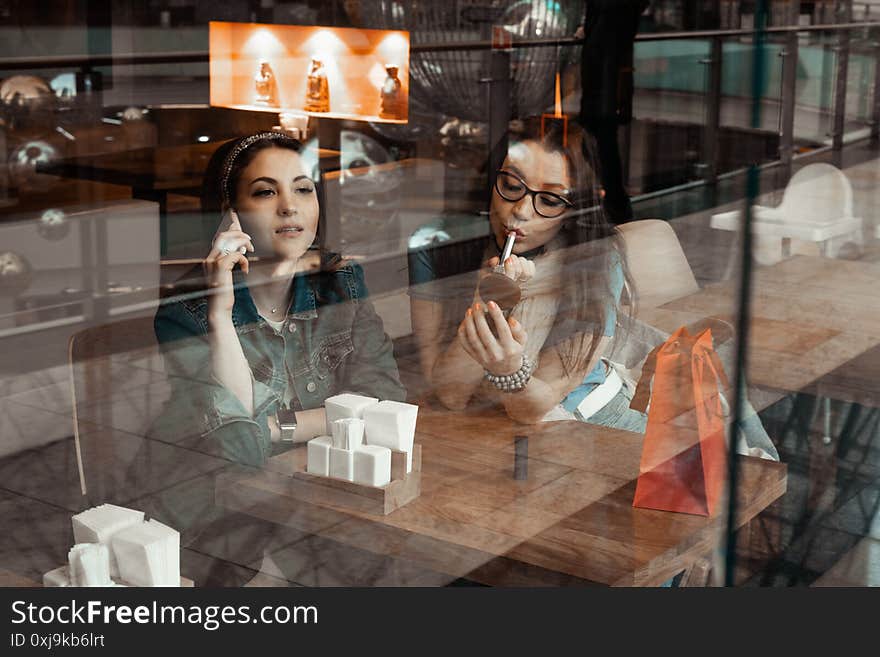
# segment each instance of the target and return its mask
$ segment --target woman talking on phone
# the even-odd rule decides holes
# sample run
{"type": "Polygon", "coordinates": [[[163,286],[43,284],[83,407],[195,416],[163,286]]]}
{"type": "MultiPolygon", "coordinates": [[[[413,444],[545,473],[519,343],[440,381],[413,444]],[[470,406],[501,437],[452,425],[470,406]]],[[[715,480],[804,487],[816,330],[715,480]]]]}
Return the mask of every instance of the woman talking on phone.
{"type": "Polygon", "coordinates": [[[393,356],[391,341],[367,297],[362,269],[321,251],[318,245],[323,218],[319,187],[304,157],[301,143],[279,132],[263,132],[230,142],[217,149],[208,167],[202,195],[203,212],[215,214],[220,225],[204,262],[205,293],[182,297],[160,307],[155,318],[155,326],[173,393],[162,418],[163,429],[196,442],[191,446],[242,464],[261,465],[274,452],[325,433],[324,399],[344,391],[403,401],[405,394],[393,356]]]}

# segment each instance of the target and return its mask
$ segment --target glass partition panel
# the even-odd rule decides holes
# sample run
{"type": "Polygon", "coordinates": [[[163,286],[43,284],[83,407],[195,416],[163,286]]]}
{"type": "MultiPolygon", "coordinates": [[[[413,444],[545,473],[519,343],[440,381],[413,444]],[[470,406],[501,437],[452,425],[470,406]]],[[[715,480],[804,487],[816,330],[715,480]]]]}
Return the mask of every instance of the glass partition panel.
{"type": "Polygon", "coordinates": [[[877,503],[878,243],[876,198],[877,33],[836,26],[826,3],[802,3],[799,23],[792,2],[605,2],[626,18],[584,14],[583,3],[523,2],[216,3],[182,0],[160,8],[58,0],[49,20],[25,2],[13,24],[0,8],[0,475],[3,479],[0,584],[141,584],[363,586],[623,586],[871,584],[877,503]],[[165,570],[143,568],[124,558],[85,573],[72,543],[112,543],[111,529],[181,544],[165,570]],[[758,32],[766,12],[801,32],[758,32]],[[835,109],[844,109],[842,140],[834,141],[835,109]]]}
{"type": "Polygon", "coordinates": [[[719,173],[742,170],[753,164],[764,164],[779,159],[781,127],[783,111],[782,104],[782,77],[784,50],[784,39],[772,38],[764,43],[763,60],[765,64],[759,89],[755,88],[752,69],[756,46],[754,36],[750,34],[724,39],[721,91],[720,134],[718,160],[719,173]],[[759,93],[759,102],[761,106],[760,124],[755,128],[752,124],[753,101],[755,90],[759,93]]]}
{"type": "Polygon", "coordinates": [[[635,194],[652,192],[697,180],[703,176],[702,154],[707,101],[708,68],[707,64],[711,51],[711,43],[703,39],[676,39],[656,41],[637,41],[635,48],[635,91],[630,141],[630,184],[635,194]]]}
{"type": "Polygon", "coordinates": [[[795,138],[802,144],[800,148],[804,151],[830,144],[833,131],[833,108],[837,57],[835,49],[838,43],[838,36],[832,32],[808,32],[800,39],[795,112],[795,138]]]}
{"type": "Polygon", "coordinates": [[[848,64],[846,114],[845,131],[849,138],[863,136],[870,125],[873,115],[873,104],[877,57],[877,48],[876,31],[868,28],[852,30],[850,45],[850,56],[848,64]]]}

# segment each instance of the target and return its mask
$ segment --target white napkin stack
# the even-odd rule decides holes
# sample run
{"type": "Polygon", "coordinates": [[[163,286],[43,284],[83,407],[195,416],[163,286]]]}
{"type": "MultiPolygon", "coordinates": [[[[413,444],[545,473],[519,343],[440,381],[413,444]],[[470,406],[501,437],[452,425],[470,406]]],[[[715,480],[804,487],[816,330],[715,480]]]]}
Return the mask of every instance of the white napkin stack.
{"type": "Polygon", "coordinates": [[[412,471],[412,452],[419,406],[410,404],[392,401],[382,401],[377,404],[364,409],[364,416],[367,444],[383,446],[396,451],[402,451],[407,453],[407,473],[412,471]]]}
{"type": "Polygon", "coordinates": [[[333,439],[329,436],[319,436],[307,442],[307,472],[311,474],[325,477],[329,475],[329,469],[330,449],[333,443],[333,439]]]}
{"type": "Polygon", "coordinates": [[[365,424],[363,420],[358,418],[341,418],[336,420],[332,423],[333,447],[350,451],[357,449],[363,444],[363,438],[365,430],[365,424]]]}
{"type": "Polygon", "coordinates": [[[308,442],[307,473],[332,477],[380,488],[390,482],[391,462],[391,450],[407,453],[407,472],[412,472],[412,454],[418,410],[418,405],[389,401],[380,401],[375,398],[346,393],[325,399],[326,422],[328,435],[315,438],[308,442]]]}
{"type": "Polygon", "coordinates": [[[155,520],[150,521],[129,527],[118,532],[111,538],[111,547],[119,564],[121,578],[133,585],[149,587],[170,586],[180,586],[180,567],[179,563],[180,545],[180,537],[179,532],[155,520]]]}
{"type": "Polygon", "coordinates": [[[72,519],[75,544],[68,553],[68,564],[45,573],[43,577],[44,586],[117,586],[128,584],[139,586],[180,586],[180,533],[155,520],[144,521],[144,512],[109,504],[102,504],[75,515],[72,519]]]}
{"type": "Polygon", "coordinates": [[[353,479],[355,483],[369,486],[380,487],[387,485],[391,478],[391,450],[385,447],[373,445],[364,445],[354,452],[353,465],[353,479]]]}
{"type": "MultiPolygon", "coordinates": [[[[124,529],[144,522],[144,512],[109,504],[103,504],[92,508],[73,516],[72,521],[74,540],[76,544],[89,543],[98,543],[108,546],[113,535],[124,529]]],[[[110,577],[120,577],[119,567],[114,555],[111,550],[109,557],[110,577]]]]}
{"type": "Polygon", "coordinates": [[[81,587],[96,587],[112,586],[113,584],[110,574],[110,560],[108,546],[98,543],[77,543],[69,551],[68,556],[70,585],[81,587]]]}
{"type": "Polygon", "coordinates": [[[326,433],[333,436],[333,431],[332,427],[335,420],[346,418],[354,418],[363,419],[363,414],[365,409],[378,403],[379,399],[353,394],[346,393],[327,398],[324,403],[326,418],[326,433]]]}

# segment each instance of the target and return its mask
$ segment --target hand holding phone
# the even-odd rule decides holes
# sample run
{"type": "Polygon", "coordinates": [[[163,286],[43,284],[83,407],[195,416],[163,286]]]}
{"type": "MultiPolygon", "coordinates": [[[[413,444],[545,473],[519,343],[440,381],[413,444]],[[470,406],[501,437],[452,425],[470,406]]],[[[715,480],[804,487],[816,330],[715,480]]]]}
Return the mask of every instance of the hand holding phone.
{"type": "Polygon", "coordinates": [[[249,263],[245,253],[255,251],[250,236],[242,231],[240,222],[235,210],[230,208],[224,215],[212,243],[212,247],[205,259],[204,266],[206,281],[212,292],[209,298],[209,314],[215,317],[230,317],[234,301],[232,272],[236,265],[240,265],[244,273],[249,272],[249,263]]]}

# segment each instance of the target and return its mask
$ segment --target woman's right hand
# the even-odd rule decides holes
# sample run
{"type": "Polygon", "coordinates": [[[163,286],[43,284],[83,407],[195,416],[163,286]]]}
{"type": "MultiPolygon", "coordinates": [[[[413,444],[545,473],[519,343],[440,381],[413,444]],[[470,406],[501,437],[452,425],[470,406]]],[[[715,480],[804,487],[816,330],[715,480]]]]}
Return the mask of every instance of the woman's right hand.
{"type": "MultiPolygon", "coordinates": [[[[514,255],[510,255],[504,263],[504,274],[516,282],[522,284],[526,283],[534,277],[536,272],[536,267],[534,261],[514,255]]],[[[487,265],[489,272],[493,271],[500,263],[500,258],[496,256],[488,260],[487,265]]]]}
{"type": "Polygon", "coordinates": [[[243,272],[249,272],[249,262],[244,253],[255,251],[250,236],[242,231],[236,212],[230,208],[214,238],[211,249],[204,261],[205,278],[212,293],[209,297],[209,317],[230,317],[234,303],[233,279],[232,272],[236,264],[240,264],[243,272]]]}

